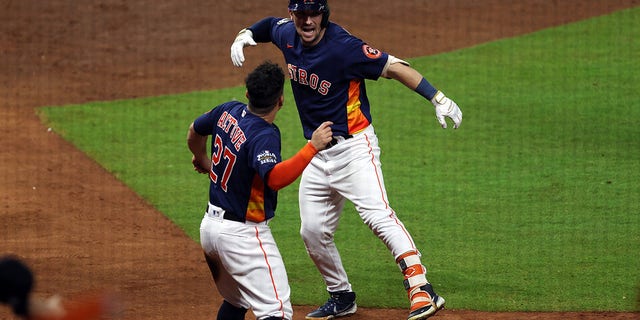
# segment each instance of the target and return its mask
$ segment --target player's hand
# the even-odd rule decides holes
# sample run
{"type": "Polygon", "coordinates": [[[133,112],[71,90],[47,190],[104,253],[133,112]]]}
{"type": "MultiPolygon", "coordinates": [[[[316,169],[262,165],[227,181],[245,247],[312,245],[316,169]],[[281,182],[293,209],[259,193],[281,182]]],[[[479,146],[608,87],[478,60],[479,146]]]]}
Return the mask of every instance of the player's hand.
{"type": "Polygon", "coordinates": [[[447,97],[440,91],[438,91],[431,101],[435,108],[436,117],[442,128],[446,129],[447,125],[445,117],[449,117],[454,123],[454,129],[456,129],[460,126],[462,119],[462,112],[456,103],[447,97]]]}
{"type": "Polygon", "coordinates": [[[310,141],[316,150],[320,151],[326,149],[327,144],[333,139],[333,133],[330,126],[334,123],[330,121],[324,121],[313,133],[310,141]]]}
{"type": "Polygon", "coordinates": [[[211,168],[211,160],[207,157],[198,157],[194,156],[192,156],[192,163],[195,171],[202,174],[207,174],[210,172],[211,168]]]}
{"type": "Polygon", "coordinates": [[[244,29],[239,32],[234,41],[231,47],[231,58],[233,65],[237,67],[241,67],[245,59],[243,51],[243,48],[250,45],[255,47],[257,44],[254,40],[252,30],[244,29]]]}

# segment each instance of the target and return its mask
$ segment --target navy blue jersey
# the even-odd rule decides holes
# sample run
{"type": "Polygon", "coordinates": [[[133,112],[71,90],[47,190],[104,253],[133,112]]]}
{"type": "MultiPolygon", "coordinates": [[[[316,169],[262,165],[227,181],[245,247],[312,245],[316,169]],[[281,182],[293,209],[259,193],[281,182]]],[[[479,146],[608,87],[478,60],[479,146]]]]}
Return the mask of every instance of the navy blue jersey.
{"type": "Polygon", "coordinates": [[[210,203],[224,209],[240,218],[244,218],[248,221],[261,222],[267,219],[273,218],[277,203],[277,192],[269,188],[266,183],[266,176],[275,165],[281,161],[281,147],[280,132],[277,126],[269,123],[248,111],[246,104],[235,101],[222,104],[197,118],[194,122],[194,131],[203,136],[211,135],[211,153],[212,165],[209,198],[210,203]]]}
{"type": "Polygon", "coordinates": [[[294,23],[289,19],[271,17],[263,19],[249,28],[253,33],[255,42],[272,42],[283,52],[288,71],[295,100],[303,128],[305,138],[310,139],[314,130],[324,121],[332,121],[334,134],[343,136],[359,132],[366,128],[372,121],[369,102],[366,94],[365,79],[378,80],[388,60],[388,54],[371,47],[336,24],[330,22],[321,41],[313,47],[304,47],[296,31],[294,23]]]}

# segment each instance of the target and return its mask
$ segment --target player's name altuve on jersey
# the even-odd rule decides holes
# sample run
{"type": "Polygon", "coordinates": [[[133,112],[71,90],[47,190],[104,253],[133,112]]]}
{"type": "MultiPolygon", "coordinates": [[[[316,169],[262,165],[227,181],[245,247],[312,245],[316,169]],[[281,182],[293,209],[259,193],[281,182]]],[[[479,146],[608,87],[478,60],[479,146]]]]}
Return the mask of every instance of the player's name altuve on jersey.
{"type": "MultiPolygon", "coordinates": [[[[237,151],[239,151],[242,145],[246,140],[246,136],[238,124],[238,120],[236,119],[226,111],[225,111],[220,118],[217,124],[218,127],[222,129],[226,133],[228,133],[232,143],[237,151]]],[[[243,111],[243,113],[247,111],[243,111]]]]}

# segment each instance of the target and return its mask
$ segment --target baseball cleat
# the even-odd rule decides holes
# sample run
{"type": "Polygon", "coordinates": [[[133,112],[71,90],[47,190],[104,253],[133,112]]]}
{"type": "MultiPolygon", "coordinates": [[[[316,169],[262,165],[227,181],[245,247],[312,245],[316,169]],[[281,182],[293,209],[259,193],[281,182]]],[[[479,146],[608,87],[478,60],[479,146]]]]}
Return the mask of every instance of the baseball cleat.
{"type": "Polygon", "coordinates": [[[423,320],[429,318],[434,315],[440,310],[444,308],[445,303],[445,299],[434,292],[430,284],[421,287],[424,293],[428,296],[430,301],[427,305],[423,306],[411,311],[407,319],[408,320],[423,320]]]}
{"type": "Polygon", "coordinates": [[[356,296],[354,292],[344,291],[330,293],[330,297],[325,304],[306,316],[306,320],[327,320],[351,315],[355,313],[357,309],[356,301],[355,300],[356,296]]]}

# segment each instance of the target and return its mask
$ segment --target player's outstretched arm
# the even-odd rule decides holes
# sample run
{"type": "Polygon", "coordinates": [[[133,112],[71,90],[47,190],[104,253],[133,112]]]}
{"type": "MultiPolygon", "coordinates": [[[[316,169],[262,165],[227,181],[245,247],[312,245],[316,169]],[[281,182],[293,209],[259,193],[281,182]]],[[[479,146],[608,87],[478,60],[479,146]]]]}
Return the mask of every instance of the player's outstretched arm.
{"type": "Polygon", "coordinates": [[[247,46],[251,45],[252,46],[256,46],[257,44],[253,38],[253,34],[251,30],[247,29],[242,29],[238,34],[235,39],[231,47],[231,58],[233,65],[237,67],[241,67],[245,60],[243,49],[247,46]]]}
{"type": "Polygon", "coordinates": [[[385,70],[383,76],[397,80],[412,90],[416,91],[431,102],[435,108],[436,117],[442,128],[447,128],[447,124],[445,117],[450,118],[454,123],[454,130],[460,126],[462,119],[462,112],[456,103],[434,87],[417,71],[411,67],[405,62],[390,55],[390,60],[396,59],[390,62],[389,66],[385,70]]]}
{"type": "Polygon", "coordinates": [[[300,176],[317,152],[325,149],[328,143],[332,140],[333,136],[331,128],[332,122],[326,121],[321,124],[313,133],[311,139],[300,151],[290,158],[277,164],[269,173],[267,180],[267,184],[271,189],[276,191],[285,187],[293,182],[300,176]]]}

